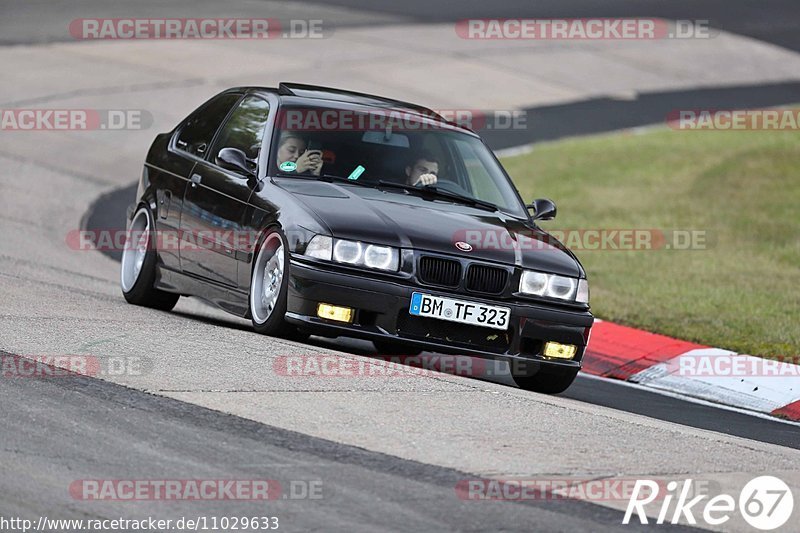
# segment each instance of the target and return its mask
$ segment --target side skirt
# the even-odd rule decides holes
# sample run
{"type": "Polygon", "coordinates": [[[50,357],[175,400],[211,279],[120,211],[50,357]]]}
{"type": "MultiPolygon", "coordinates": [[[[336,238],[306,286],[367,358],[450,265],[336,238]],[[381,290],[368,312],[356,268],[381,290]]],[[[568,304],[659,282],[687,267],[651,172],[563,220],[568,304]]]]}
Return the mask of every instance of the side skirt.
{"type": "Polygon", "coordinates": [[[161,264],[157,266],[155,284],[158,289],[187,296],[194,296],[206,300],[219,307],[225,311],[240,317],[246,318],[249,312],[248,299],[248,294],[203,278],[196,277],[190,274],[178,272],[161,264]]]}

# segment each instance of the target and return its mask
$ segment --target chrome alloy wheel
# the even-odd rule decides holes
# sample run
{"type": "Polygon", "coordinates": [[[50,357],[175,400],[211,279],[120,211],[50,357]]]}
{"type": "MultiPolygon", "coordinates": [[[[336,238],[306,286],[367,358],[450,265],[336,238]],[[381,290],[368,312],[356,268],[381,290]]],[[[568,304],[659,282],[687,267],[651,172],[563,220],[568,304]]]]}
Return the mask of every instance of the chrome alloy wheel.
{"type": "Polygon", "coordinates": [[[258,324],[263,324],[269,319],[278,302],[282,288],[284,272],[284,261],[283,244],[280,237],[276,232],[267,237],[260,249],[254,268],[250,294],[250,307],[253,320],[258,324]]]}
{"type": "Polygon", "coordinates": [[[124,292],[130,292],[139,278],[148,249],[150,238],[150,226],[148,214],[146,210],[142,207],[136,214],[129,229],[123,251],[121,263],[121,286],[124,292]]]}

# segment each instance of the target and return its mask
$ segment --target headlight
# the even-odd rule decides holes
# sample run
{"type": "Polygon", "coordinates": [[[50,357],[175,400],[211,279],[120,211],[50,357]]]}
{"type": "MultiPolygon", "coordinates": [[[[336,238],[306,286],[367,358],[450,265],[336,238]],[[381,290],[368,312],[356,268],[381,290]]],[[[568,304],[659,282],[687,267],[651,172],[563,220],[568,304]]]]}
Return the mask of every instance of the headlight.
{"type": "Polygon", "coordinates": [[[519,292],[537,296],[543,296],[568,301],[576,301],[580,303],[588,303],[588,282],[584,279],[580,279],[532,271],[523,271],[520,281],[519,288],[519,292]]]}
{"type": "Polygon", "coordinates": [[[333,240],[331,237],[322,235],[316,235],[310,241],[306,249],[305,255],[311,257],[330,261],[332,257],[333,244],[333,240]]]}
{"type": "Polygon", "coordinates": [[[578,283],[577,295],[576,296],[576,301],[582,303],[589,304],[589,289],[588,280],[584,279],[580,279],[578,283]]]}
{"type": "Polygon", "coordinates": [[[356,241],[337,240],[334,248],[333,259],[338,262],[353,264],[358,264],[363,262],[363,247],[361,243],[356,241]]]}
{"type": "Polygon", "coordinates": [[[551,297],[568,300],[574,299],[576,287],[577,287],[577,279],[558,276],[551,276],[549,282],[545,295],[551,297]]]}
{"type": "Polygon", "coordinates": [[[334,239],[328,236],[318,235],[311,239],[306,249],[305,255],[310,257],[374,269],[392,271],[397,271],[399,267],[399,251],[395,248],[364,243],[357,241],[334,239]]]}
{"type": "Polygon", "coordinates": [[[524,271],[521,278],[519,290],[524,293],[542,296],[546,290],[548,282],[548,275],[543,273],[530,271],[524,271]]]}
{"type": "Polygon", "coordinates": [[[366,267],[387,270],[397,270],[398,255],[395,249],[389,247],[373,245],[368,245],[364,253],[364,263],[366,267]]]}

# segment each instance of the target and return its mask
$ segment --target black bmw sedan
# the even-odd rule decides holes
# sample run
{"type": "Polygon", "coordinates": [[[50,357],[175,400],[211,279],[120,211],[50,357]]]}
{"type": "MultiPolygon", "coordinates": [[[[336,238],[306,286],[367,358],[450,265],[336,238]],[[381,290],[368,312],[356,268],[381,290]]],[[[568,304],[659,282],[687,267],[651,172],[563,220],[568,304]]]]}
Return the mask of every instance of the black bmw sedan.
{"type": "Polygon", "coordinates": [[[575,256],[536,224],[555,217],[555,204],[542,198],[526,206],[498,160],[474,132],[423,107],[386,98],[322,87],[284,83],[277,88],[233,88],[211,98],[170,132],[158,135],[147,155],[135,202],[128,211],[129,229],[121,266],[121,288],[128,303],[169,310],[181,296],[199,296],[234,314],[251,319],[257,333],[300,338],[309,334],[370,339],[381,354],[410,354],[425,350],[507,360],[519,387],[547,393],[565,391],[578,373],[593,321],[585,272],[575,256]]]}

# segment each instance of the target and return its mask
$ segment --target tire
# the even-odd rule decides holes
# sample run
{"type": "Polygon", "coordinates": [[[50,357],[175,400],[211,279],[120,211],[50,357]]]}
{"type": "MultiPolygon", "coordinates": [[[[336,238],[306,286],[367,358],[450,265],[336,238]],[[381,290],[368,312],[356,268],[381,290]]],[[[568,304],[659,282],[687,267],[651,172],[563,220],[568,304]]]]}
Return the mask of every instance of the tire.
{"type": "Polygon", "coordinates": [[[158,290],[154,286],[156,275],[157,249],[153,244],[154,226],[153,217],[150,211],[145,205],[137,210],[129,227],[129,237],[137,242],[126,243],[123,250],[120,271],[120,284],[122,292],[127,302],[136,305],[167,311],[171,310],[176,304],[181,295],[158,290]]]}
{"type": "Polygon", "coordinates": [[[400,342],[384,340],[372,340],[373,343],[377,351],[376,355],[418,355],[424,350],[408,346],[400,342]]]}
{"type": "Polygon", "coordinates": [[[575,379],[578,373],[578,369],[543,369],[534,375],[514,375],[513,378],[519,388],[545,394],[557,394],[563,392],[568,389],[575,379]]]}
{"type": "Polygon", "coordinates": [[[300,341],[307,339],[307,334],[299,332],[295,327],[285,321],[287,305],[289,258],[285,236],[277,229],[271,229],[266,232],[258,247],[258,252],[254,259],[248,300],[249,304],[249,312],[254,330],[261,334],[282,337],[300,341]]]}

